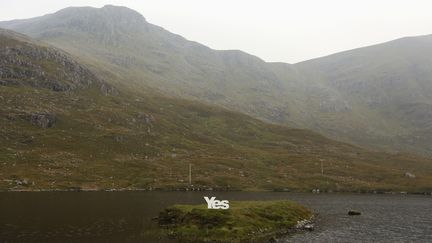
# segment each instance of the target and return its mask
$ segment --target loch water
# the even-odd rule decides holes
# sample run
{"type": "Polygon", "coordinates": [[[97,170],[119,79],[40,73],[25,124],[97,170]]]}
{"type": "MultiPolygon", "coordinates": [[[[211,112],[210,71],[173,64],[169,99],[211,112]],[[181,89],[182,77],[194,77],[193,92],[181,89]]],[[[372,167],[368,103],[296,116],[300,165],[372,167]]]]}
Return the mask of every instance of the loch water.
{"type": "Polygon", "coordinates": [[[205,204],[204,196],[214,196],[222,200],[265,200],[288,199],[302,204],[311,209],[318,215],[314,231],[308,232],[299,232],[281,239],[280,242],[432,242],[432,196],[414,195],[398,195],[326,193],[315,194],[309,193],[267,192],[153,192],[126,191],[122,192],[0,192],[0,242],[136,242],[176,242],[154,233],[157,226],[152,218],[156,217],[161,210],[170,205],[183,203],[192,204],[205,204]],[[346,213],[352,208],[363,213],[359,216],[350,216],[346,213]]]}

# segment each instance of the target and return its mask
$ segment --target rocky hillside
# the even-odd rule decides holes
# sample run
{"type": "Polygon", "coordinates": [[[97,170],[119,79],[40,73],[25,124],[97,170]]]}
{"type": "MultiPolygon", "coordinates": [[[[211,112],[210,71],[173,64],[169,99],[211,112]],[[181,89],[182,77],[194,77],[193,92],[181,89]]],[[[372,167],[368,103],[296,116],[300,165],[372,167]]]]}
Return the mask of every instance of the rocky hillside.
{"type": "Polygon", "coordinates": [[[103,82],[100,80],[84,66],[80,64],[63,52],[56,49],[40,43],[36,44],[25,37],[14,32],[0,29],[0,85],[11,86],[28,86],[36,88],[44,88],[55,91],[70,91],[79,88],[86,88],[93,84],[103,86],[103,82]]]}
{"type": "MultiPolygon", "coordinates": [[[[23,35],[11,31],[0,29],[0,86],[6,86],[2,89],[2,93],[8,94],[7,91],[15,88],[38,93],[40,89],[58,92],[67,92],[69,93],[78,89],[100,89],[101,94],[111,94],[116,92],[110,85],[101,80],[86,67],[80,64],[71,57],[62,51],[39,42],[30,39],[23,35]]],[[[8,95],[3,96],[0,96],[5,103],[3,115],[9,119],[20,118],[27,121],[33,125],[43,128],[48,128],[53,126],[56,121],[56,115],[37,106],[13,108],[12,100],[8,99],[8,95]]]]}
{"type": "Polygon", "coordinates": [[[113,76],[107,82],[115,84],[115,92],[106,92],[107,85],[95,74],[73,58],[61,51],[14,33],[2,31],[0,37],[0,52],[3,56],[1,67],[3,84],[0,91],[0,189],[30,190],[39,189],[140,189],[152,190],[157,188],[170,189],[194,188],[199,189],[301,190],[316,188],[323,190],[350,191],[357,190],[399,190],[421,192],[432,190],[432,164],[430,160],[402,154],[389,154],[369,151],[347,144],[331,140],[308,130],[292,129],[282,126],[271,125],[242,114],[195,102],[144,93],[136,89],[127,89],[113,76]],[[188,164],[192,164],[192,185],[188,184],[188,164]]]}
{"type": "Polygon", "coordinates": [[[137,12],[124,7],[106,6],[102,8],[67,8],[55,13],[32,19],[1,22],[0,26],[21,32],[61,48],[80,57],[88,64],[116,73],[124,86],[133,87],[137,89],[158,90],[172,96],[202,101],[245,113],[266,121],[313,130],[334,138],[374,149],[381,149],[412,152],[427,155],[431,153],[429,145],[432,141],[431,125],[429,120],[432,101],[430,95],[430,52],[432,45],[429,37],[409,38],[351,51],[294,65],[282,63],[267,63],[256,57],[237,50],[217,51],[169,32],[148,22],[137,12]]]}
{"type": "Polygon", "coordinates": [[[256,57],[237,50],[223,51],[216,51],[198,43],[190,41],[147,22],[143,16],[133,10],[122,7],[106,6],[100,9],[90,8],[67,8],[56,13],[29,20],[2,22],[0,25],[26,34],[52,44],[79,56],[89,63],[99,65],[115,71],[128,79],[124,83],[128,85],[139,85],[159,89],[167,94],[182,98],[195,99],[251,114],[270,121],[291,122],[301,123],[302,110],[301,105],[305,103],[301,95],[290,87],[302,87],[302,82],[297,82],[297,78],[290,79],[286,74],[296,77],[296,72],[287,65],[283,69],[283,74],[279,75],[269,68],[268,64],[256,57]]]}

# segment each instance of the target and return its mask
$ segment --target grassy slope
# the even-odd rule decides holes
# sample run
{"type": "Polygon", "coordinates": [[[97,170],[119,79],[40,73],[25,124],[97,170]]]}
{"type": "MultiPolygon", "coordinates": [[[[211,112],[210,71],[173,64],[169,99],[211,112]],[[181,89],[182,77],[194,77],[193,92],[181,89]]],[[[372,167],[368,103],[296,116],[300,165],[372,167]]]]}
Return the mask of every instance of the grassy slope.
{"type": "MultiPolygon", "coordinates": [[[[79,187],[86,189],[97,188],[172,188],[187,187],[188,164],[193,163],[193,183],[195,187],[204,187],[255,190],[286,188],[300,190],[315,188],[330,190],[369,190],[373,189],[422,191],[431,190],[431,174],[432,166],[429,160],[407,155],[394,155],[368,151],[329,139],[307,130],[291,129],[282,126],[270,125],[242,114],[207,105],[155,95],[145,94],[119,85],[117,94],[106,95],[102,93],[98,83],[64,92],[57,92],[45,88],[29,86],[24,81],[22,85],[0,86],[0,98],[3,104],[0,108],[0,188],[61,189],[79,187]],[[45,112],[56,114],[57,120],[53,127],[45,129],[32,125],[22,114],[45,112]],[[25,178],[30,181],[28,186],[16,186],[16,181],[25,178]],[[417,179],[408,179],[402,175],[407,171],[417,174],[417,179]],[[321,175],[320,162],[324,163],[325,172],[321,175]]],[[[40,66],[54,76],[61,66],[51,60],[40,66]],[[59,67],[52,71],[51,66],[59,67]]],[[[60,77],[58,82],[68,82],[60,77]]]]}
{"type": "Polygon", "coordinates": [[[413,152],[427,155],[431,153],[429,145],[432,140],[431,117],[432,99],[429,95],[432,91],[430,70],[432,43],[429,37],[406,39],[351,51],[294,65],[278,63],[266,63],[258,58],[239,51],[216,51],[171,33],[149,23],[137,12],[123,7],[107,6],[103,8],[68,8],[53,14],[33,19],[2,22],[0,26],[13,29],[48,42],[77,55],[87,62],[116,72],[126,78],[128,84],[136,87],[149,86],[160,89],[169,94],[219,105],[269,121],[313,130],[334,138],[372,148],[413,152]]]}
{"type": "MultiPolygon", "coordinates": [[[[354,114],[363,114],[358,120],[364,123],[368,128],[367,136],[357,133],[348,132],[347,134],[351,141],[357,140],[364,144],[369,141],[373,146],[386,146],[400,150],[427,154],[431,154],[430,145],[432,130],[432,95],[432,73],[430,67],[432,60],[432,35],[403,38],[376,45],[343,52],[332,55],[303,62],[295,65],[298,70],[304,74],[307,80],[314,80],[337,91],[343,98],[352,104],[354,114]]],[[[345,124],[341,131],[349,131],[349,123],[342,121],[334,124],[345,124]]]]}
{"type": "Polygon", "coordinates": [[[161,225],[166,226],[171,234],[182,242],[249,242],[257,238],[270,237],[278,233],[282,233],[296,226],[297,222],[310,219],[312,214],[309,210],[298,204],[290,201],[231,201],[229,210],[215,210],[207,209],[206,205],[175,205],[166,209],[160,213],[158,220],[161,225]]]}

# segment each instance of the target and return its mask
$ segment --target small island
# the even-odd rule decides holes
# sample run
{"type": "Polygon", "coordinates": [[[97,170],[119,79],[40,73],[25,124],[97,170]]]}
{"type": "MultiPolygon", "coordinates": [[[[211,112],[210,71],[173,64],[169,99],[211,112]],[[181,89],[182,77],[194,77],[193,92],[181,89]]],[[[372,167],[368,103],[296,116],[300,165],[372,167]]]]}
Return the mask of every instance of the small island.
{"type": "Polygon", "coordinates": [[[266,238],[271,239],[277,236],[287,234],[299,227],[303,227],[313,216],[312,212],[303,206],[291,201],[231,201],[229,210],[208,209],[206,205],[175,205],[167,208],[159,214],[158,221],[159,225],[167,230],[169,236],[175,238],[181,242],[249,242],[266,238]]]}

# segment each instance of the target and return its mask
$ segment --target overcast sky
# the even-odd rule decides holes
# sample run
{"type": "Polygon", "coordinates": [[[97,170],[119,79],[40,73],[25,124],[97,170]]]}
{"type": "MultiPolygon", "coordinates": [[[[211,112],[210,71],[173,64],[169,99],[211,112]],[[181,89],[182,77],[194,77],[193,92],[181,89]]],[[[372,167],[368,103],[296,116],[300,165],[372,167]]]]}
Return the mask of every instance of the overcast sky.
{"type": "Polygon", "coordinates": [[[201,43],[215,49],[239,49],[260,57],[267,61],[279,61],[293,63],[346,50],[387,41],[406,36],[432,34],[432,1],[428,0],[299,0],[295,1],[285,0],[141,0],[113,0],[109,1],[101,0],[0,0],[0,20],[5,20],[34,17],[54,12],[67,6],[89,6],[100,7],[109,4],[126,6],[136,10],[145,16],[148,21],[187,38],[201,43]]]}

